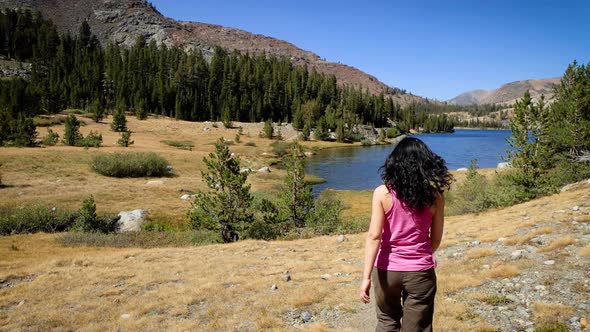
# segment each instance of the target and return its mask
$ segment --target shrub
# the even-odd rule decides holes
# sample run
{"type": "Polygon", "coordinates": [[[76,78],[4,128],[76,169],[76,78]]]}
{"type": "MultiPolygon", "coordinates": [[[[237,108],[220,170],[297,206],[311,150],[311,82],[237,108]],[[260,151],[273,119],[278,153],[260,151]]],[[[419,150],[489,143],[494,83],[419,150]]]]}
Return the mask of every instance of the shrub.
{"type": "Polygon", "coordinates": [[[218,233],[204,230],[197,231],[170,232],[160,231],[151,231],[131,232],[118,234],[112,233],[107,234],[95,232],[91,233],[73,232],[62,234],[57,237],[57,242],[65,246],[75,247],[82,246],[114,247],[123,248],[131,247],[144,248],[181,247],[199,245],[203,245],[215,243],[219,243],[220,241],[218,233]]]}
{"type": "Polygon", "coordinates": [[[261,133],[260,134],[261,137],[271,139],[273,138],[273,127],[272,122],[269,118],[267,121],[265,121],[263,129],[261,133]]]}
{"type": "Polygon", "coordinates": [[[394,138],[400,135],[401,135],[401,133],[396,127],[392,127],[387,129],[385,135],[388,138],[394,138]]]}
{"type": "Polygon", "coordinates": [[[65,122],[65,118],[60,116],[46,117],[47,116],[41,117],[42,116],[38,117],[34,117],[33,119],[35,126],[40,127],[46,127],[63,124],[65,122]]]}
{"type": "Polygon", "coordinates": [[[68,230],[74,223],[78,216],[77,212],[68,211],[54,208],[50,208],[43,205],[37,204],[35,205],[28,205],[13,209],[0,211],[0,235],[42,232],[59,232],[68,230]]]}
{"type": "Polygon", "coordinates": [[[91,195],[83,201],[83,205],[79,212],[78,217],[72,228],[77,231],[84,232],[96,232],[107,233],[115,231],[115,219],[104,216],[98,216],[96,213],[96,206],[93,195],[91,195]]]}
{"type": "Polygon", "coordinates": [[[281,221],[279,217],[279,212],[275,204],[271,200],[264,198],[255,198],[253,205],[254,215],[254,220],[248,231],[248,237],[251,238],[265,240],[273,240],[285,234],[288,229],[287,224],[281,221]]]}
{"type": "Polygon", "coordinates": [[[105,115],[105,111],[100,102],[98,99],[95,99],[89,106],[88,104],[87,111],[89,113],[91,113],[91,117],[96,123],[101,122],[105,115]]]}
{"type": "Polygon", "coordinates": [[[288,142],[282,141],[276,141],[271,144],[273,151],[276,155],[280,157],[284,156],[288,153],[291,148],[293,144],[288,142]]]}
{"type": "Polygon", "coordinates": [[[124,131],[126,132],[122,132],[121,138],[117,141],[117,144],[122,147],[128,147],[133,144],[134,144],[134,141],[131,140],[131,136],[132,132],[130,131],[124,131]]]}
{"type": "Polygon", "coordinates": [[[48,146],[52,146],[56,145],[59,140],[59,134],[58,134],[50,129],[48,129],[47,135],[42,138],[42,144],[48,146]]]}
{"type": "Polygon", "coordinates": [[[373,144],[371,140],[365,139],[364,138],[361,142],[361,145],[364,146],[369,146],[373,144]]]}
{"type": "Polygon", "coordinates": [[[340,219],[340,213],[342,210],[342,205],[340,201],[331,197],[323,197],[321,196],[315,200],[314,205],[310,212],[306,218],[306,226],[312,229],[316,235],[327,235],[342,231],[342,227],[340,219]]]}
{"type": "Polygon", "coordinates": [[[192,152],[192,148],[194,147],[194,142],[190,141],[184,141],[166,140],[162,140],[161,143],[163,143],[167,145],[181,149],[187,150],[191,150],[192,152]]]}
{"type": "Polygon", "coordinates": [[[170,175],[167,167],[168,163],[166,159],[154,153],[115,153],[95,156],[91,162],[91,168],[99,174],[112,177],[160,177],[170,175]]]}
{"type": "Polygon", "coordinates": [[[103,140],[101,134],[97,132],[91,131],[90,132],[86,137],[79,136],[81,138],[77,141],[76,146],[90,147],[94,147],[99,148],[103,140]]]}

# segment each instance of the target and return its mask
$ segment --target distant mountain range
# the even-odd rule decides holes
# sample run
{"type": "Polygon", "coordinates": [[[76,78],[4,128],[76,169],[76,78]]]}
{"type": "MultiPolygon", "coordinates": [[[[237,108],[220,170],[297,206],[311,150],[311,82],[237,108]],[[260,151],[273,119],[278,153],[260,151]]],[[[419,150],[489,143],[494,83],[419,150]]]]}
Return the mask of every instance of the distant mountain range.
{"type": "Polygon", "coordinates": [[[546,78],[548,79],[530,80],[525,80],[508,83],[501,86],[500,88],[492,90],[475,90],[463,93],[447,101],[450,104],[458,105],[505,104],[513,104],[515,100],[522,98],[525,91],[528,90],[533,98],[538,98],[543,94],[548,101],[553,97],[553,85],[560,83],[560,78],[546,78]]]}
{"type": "Polygon", "coordinates": [[[96,35],[104,46],[109,39],[120,45],[131,47],[139,36],[144,36],[148,43],[155,40],[159,45],[176,46],[188,50],[201,50],[206,57],[211,56],[216,45],[228,49],[235,49],[244,53],[257,54],[265,53],[272,55],[289,57],[293,64],[304,66],[322,73],[335,75],[339,83],[366,89],[375,94],[383,93],[392,97],[394,101],[402,105],[414,102],[427,102],[425,99],[388,86],[373,76],[347,65],[326,61],[316,54],[299,48],[288,42],[265,36],[251,33],[238,29],[216,25],[193,22],[181,22],[164,16],[147,1],[139,0],[0,0],[0,7],[17,8],[28,8],[40,12],[55,23],[61,31],[77,33],[82,21],[87,20],[96,35]]]}

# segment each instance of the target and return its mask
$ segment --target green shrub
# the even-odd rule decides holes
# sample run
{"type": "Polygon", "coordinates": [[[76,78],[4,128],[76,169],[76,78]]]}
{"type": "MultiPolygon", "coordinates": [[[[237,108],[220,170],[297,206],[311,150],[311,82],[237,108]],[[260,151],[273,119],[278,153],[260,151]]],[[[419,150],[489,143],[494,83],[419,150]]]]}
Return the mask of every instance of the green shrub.
{"type": "Polygon", "coordinates": [[[401,135],[401,133],[396,127],[392,127],[387,129],[385,134],[387,138],[394,138],[400,135],[401,135]]]}
{"type": "Polygon", "coordinates": [[[279,211],[274,203],[269,199],[256,197],[253,204],[254,216],[254,220],[248,230],[248,236],[249,238],[265,240],[273,240],[285,234],[287,230],[287,224],[279,219],[279,211]]]}
{"type": "Polygon", "coordinates": [[[131,232],[118,234],[112,233],[107,234],[94,232],[92,233],[72,232],[61,234],[57,237],[57,242],[65,246],[75,247],[82,246],[109,247],[128,248],[126,247],[147,248],[180,247],[211,244],[220,242],[219,235],[217,232],[202,230],[197,231],[170,232],[158,231],[149,231],[131,232]]]}
{"type": "Polygon", "coordinates": [[[482,302],[495,306],[512,303],[513,301],[503,295],[492,295],[494,296],[489,296],[483,299],[482,302]]]}
{"type": "Polygon", "coordinates": [[[132,132],[130,131],[124,131],[126,132],[122,132],[121,137],[117,142],[118,145],[122,147],[128,147],[133,144],[134,144],[134,141],[131,140],[131,136],[132,132]]]}
{"type": "Polygon", "coordinates": [[[276,141],[271,144],[273,151],[277,156],[281,157],[286,155],[289,151],[292,145],[293,144],[288,142],[282,141],[276,141]]]}
{"type": "Polygon", "coordinates": [[[557,322],[553,324],[545,324],[534,329],[534,332],[569,332],[569,331],[568,327],[564,324],[560,322],[557,322]]]}
{"type": "Polygon", "coordinates": [[[314,205],[306,219],[306,226],[314,231],[315,234],[324,235],[333,234],[342,230],[342,226],[340,216],[342,209],[342,205],[340,201],[331,197],[325,197],[321,196],[315,200],[314,205]]]}
{"type": "Polygon", "coordinates": [[[111,125],[111,129],[116,132],[123,132],[128,131],[127,126],[127,122],[125,112],[122,108],[117,108],[113,114],[112,122],[111,125]]]}
{"type": "Polygon", "coordinates": [[[46,232],[58,232],[65,231],[71,228],[78,216],[77,212],[68,211],[60,209],[52,208],[42,205],[41,204],[23,206],[15,209],[7,209],[0,211],[0,234],[3,235],[27,233],[46,232]]]}
{"type": "Polygon", "coordinates": [[[65,118],[60,116],[47,117],[43,116],[38,116],[40,117],[34,117],[33,119],[35,126],[40,127],[46,127],[63,124],[65,122],[65,118]]]}
{"type": "Polygon", "coordinates": [[[42,138],[42,144],[48,146],[52,146],[56,145],[59,140],[59,134],[55,132],[54,132],[50,129],[48,129],[47,135],[42,138]]]}
{"type": "Polygon", "coordinates": [[[166,159],[154,153],[139,153],[118,153],[99,155],[95,156],[91,162],[91,168],[99,174],[112,177],[160,177],[170,175],[167,167],[168,163],[166,159]]]}
{"type": "Polygon", "coordinates": [[[105,216],[98,216],[96,212],[96,206],[93,195],[91,195],[83,201],[83,205],[79,212],[78,217],[73,225],[73,229],[80,232],[97,232],[106,233],[113,232],[115,229],[116,222],[114,218],[112,218],[105,216]]]}
{"type": "Polygon", "coordinates": [[[174,147],[181,149],[187,150],[191,150],[192,152],[192,148],[195,146],[193,141],[186,141],[166,140],[162,140],[161,143],[174,147]]]}
{"type": "Polygon", "coordinates": [[[91,132],[85,137],[80,137],[80,139],[76,142],[76,146],[89,147],[94,147],[99,148],[103,140],[101,134],[97,132],[93,131],[89,131],[91,132]]]}
{"type": "Polygon", "coordinates": [[[373,145],[372,141],[367,139],[363,139],[361,142],[361,145],[364,146],[368,146],[373,145]]]}

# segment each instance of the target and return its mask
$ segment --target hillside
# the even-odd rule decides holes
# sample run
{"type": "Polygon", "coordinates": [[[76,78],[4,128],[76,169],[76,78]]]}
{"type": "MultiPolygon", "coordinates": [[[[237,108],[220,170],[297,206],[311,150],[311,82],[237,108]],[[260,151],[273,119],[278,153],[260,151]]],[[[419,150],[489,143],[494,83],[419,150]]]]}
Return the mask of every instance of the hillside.
{"type": "Polygon", "coordinates": [[[62,1],[40,0],[0,0],[0,7],[21,8],[29,8],[40,11],[44,16],[52,20],[61,30],[76,33],[82,21],[87,20],[103,45],[109,40],[128,47],[134,44],[138,36],[144,36],[148,42],[152,41],[169,46],[177,46],[187,50],[196,49],[201,50],[205,56],[210,56],[216,45],[253,54],[263,53],[289,57],[295,65],[306,65],[310,68],[315,68],[318,72],[335,75],[340,83],[364,88],[376,94],[382,92],[392,95],[395,100],[402,105],[414,101],[421,103],[424,99],[387,86],[376,78],[350,66],[326,61],[314,53],[303,50],[288,42],[260,35],[253,34],[242,30],[210,24],[191,22],[181,22],[165,17],[149,4],[140,0],[124,0],[120,1],[108,0],[93,1],[87,0],[70,0],[62,1]]]}
{"type": "MultiPolygon", "coordinates": [[[[367,306],[360,303],[357,296],[362,269],[364,234],[347,235],[342,243],[335,236],[293,241],[246,241],[225,245],[160,249],[70,248],[57,245],[55,240],[59,235],[37,234],[0,237],[0,324],[2,330],[50,330],[55,329],[97,331],[111,330],[142,331],[175,330],[237,330],[242,331],[303,329],[309,331],[370,331],[374,329],[373,303],[367,306]]],[[[438,253],[438,291],[435,310],[435,329],[441,331],[530,331],[545,324],[560,322],[571,331],[581,331],[587,326],[590,315],[590,277],[588,268],[590,261],[590,183],[584,182],[568,191],[502,210],[447,218],[442,248],[438,253]]],[[[370,193],[361,193],[352,201],[365,207],[359,214],[368,214],[370,193]]]]}
{"type": "Polygon", "coordinates": [[[538,98],[543,94],[548,101],[552,98],[553,94],[552,86],[560,82],[560,78],[547,78],[549,79],[531,80],[526,80],[513,82],[502,85],[500,88],[491,90],[475,90],[463,93],[447,101],[449,104],[460,105],[469,105],[474,104],[478,105],[485,104],[511,104],[517,99],[521,98],[526,90],[528,89],[534,99],[538,98]]]}

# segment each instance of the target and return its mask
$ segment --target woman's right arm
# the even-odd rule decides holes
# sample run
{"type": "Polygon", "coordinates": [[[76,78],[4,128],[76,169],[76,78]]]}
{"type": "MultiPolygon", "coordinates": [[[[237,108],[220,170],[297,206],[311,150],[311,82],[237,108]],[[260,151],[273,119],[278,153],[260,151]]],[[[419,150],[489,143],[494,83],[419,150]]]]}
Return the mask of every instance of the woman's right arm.
{"type": "Polygon", "coordinates": [[[435,211],[433,217],[433,221],[431,227],[431,234],[430,232],[433,253],[439,248],[441,242],[443,233],[444,225],[444,211],[445,201],[443,193],[439,193],[435,201],[435,211]]]}
{"type": "Polygon", "coordinates": [[[385,217],[384,209],[382,203],[382,199],[386,194],[388,192],[385,186],[379,186],[374,192],[372,202],[372,207],[371,220],[365,243],[365,257],[363,273],[360,291],[360,298],[362,302],[367,303],[369,302],[369,294],[371,283],[371,275],[381,240],[381,235],[385,217]]]}

